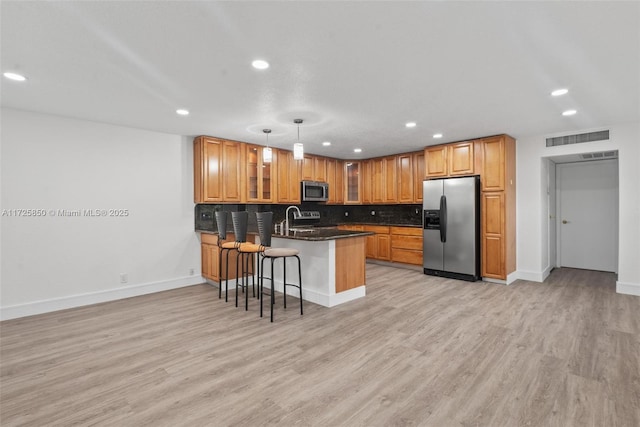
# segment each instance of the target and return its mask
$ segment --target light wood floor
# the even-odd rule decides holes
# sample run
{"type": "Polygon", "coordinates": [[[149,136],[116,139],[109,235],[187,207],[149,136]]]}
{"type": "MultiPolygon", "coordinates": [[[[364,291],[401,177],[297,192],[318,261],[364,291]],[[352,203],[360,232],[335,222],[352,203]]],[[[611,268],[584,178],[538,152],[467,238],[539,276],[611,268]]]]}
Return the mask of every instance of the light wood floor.
{"type": "Polygon", "coordinates": [[[257,303],[254,299],[249,313],[217,298],[217,289],[208,284],[1,323],[0,413],[2,426],[89,425],[139,426],[254,426],[258,425],[365,426],[640,426],[640,298],[616,294],[613,274],[567,269],[555,270],[545,284],[519,281],[510,286],[456,281],[425,276],[418,272],[376,265],[367,265],[367,297],[330,309],[308,303],[301,318],[295,298],[285,313],[279,301],[274,325],[257,315],[257,303]]]}

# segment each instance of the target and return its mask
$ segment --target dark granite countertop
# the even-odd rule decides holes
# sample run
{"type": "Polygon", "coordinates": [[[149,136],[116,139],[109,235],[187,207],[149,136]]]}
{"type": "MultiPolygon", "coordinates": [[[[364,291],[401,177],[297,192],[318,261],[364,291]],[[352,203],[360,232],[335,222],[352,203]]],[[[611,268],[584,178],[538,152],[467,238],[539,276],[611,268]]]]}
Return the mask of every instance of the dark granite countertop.
{"type": "Polygon", "coordinates": [[[280,238],[313,241],[322,241],[373,235],[376,233],[369,232],[345,230],[341,230],[333,228],[312,228],[310,229],[291,229],[288,233],[283,235],[279,234],[273,234],[271,238],[280,238]]]}
{"type": "Polygon", "coordinates": [[[422,228],[422,224],[410,224],[390,223],[386,223],[364,222],[358,222],[348,223],[344,222],[346,223],[341,223],[338,225],[361,225],[382,226],[388,226],[405,227],[418,228],[422,228]]]}
{"type": "MultiPolygon", "coordinates": [[[[323,241],[373,235],[376,233],[370,232],[345,230],[341,230],[334,228],[311,228],[309,229],[291,229],[286,235],[276,234],[272,234],[272,238],[279,238],[310,241],[323,241]]],[[[204,230],[196,230],[196,232],[218,235],[218,233],[214,231],[204,230]]],[[[257,233],[249,231],[252,235],[257,233]]]]}

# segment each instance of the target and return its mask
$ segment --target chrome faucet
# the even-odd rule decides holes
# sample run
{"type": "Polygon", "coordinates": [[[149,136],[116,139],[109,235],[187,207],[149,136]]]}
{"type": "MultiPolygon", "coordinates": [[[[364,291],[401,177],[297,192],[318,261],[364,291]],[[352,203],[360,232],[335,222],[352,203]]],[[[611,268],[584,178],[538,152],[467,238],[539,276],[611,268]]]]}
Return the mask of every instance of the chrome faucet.
{"type": "Polygon", "coordinates": [[[289,232],[289,213],[290,209],[295,209],[297,212],[299,216],[301,216],[301,212],[299,208],[297,206],[291,205],[293,206],[290,206],[286,209],[284,231],[285,234],[289,232]]]}

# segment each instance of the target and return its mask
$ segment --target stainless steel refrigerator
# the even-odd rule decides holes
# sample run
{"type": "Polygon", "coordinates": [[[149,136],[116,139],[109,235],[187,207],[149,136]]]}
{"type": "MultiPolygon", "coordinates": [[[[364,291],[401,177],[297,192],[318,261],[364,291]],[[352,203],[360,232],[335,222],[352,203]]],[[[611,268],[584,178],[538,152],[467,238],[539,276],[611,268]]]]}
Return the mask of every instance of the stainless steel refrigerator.
{"type": "Polygon", "coordinates": [[[474,281],[480,279],[480,183],[479,176],[424,180],[423,186],[423,261],[425,274],[474,281]]]}

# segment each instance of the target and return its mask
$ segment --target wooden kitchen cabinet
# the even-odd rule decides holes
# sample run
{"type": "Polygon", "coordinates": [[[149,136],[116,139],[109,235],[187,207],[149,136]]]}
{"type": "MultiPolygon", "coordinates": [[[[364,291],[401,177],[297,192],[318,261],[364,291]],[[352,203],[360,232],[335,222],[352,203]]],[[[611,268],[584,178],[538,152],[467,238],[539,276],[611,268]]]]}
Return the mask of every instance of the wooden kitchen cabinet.
{"type": "Polygon", "coordinates": [[[362,231],[377,233],[373,235],[367,236],[366,243],[366,257],[371,259],[386,260],[391,260],[391,248],[389,230],[389,226],[364,225],[364,230],[362,231]]]}
{"type": "Polygon", "coordinates": [[[301,161],[294,160],[293,152],[286,150],[279,149],[274,151],[275,165],[277,172],[277,194],[276,199],[277,203],[295,204],[299,204],[301,200],[301,190],[300,186],[301,176],[301,161]]]}
{"type": "Polygon", "coordinates": [[[506,159],[506,145],[507,139],[503,136],[497,136],[482,139],[481,150],[482,148],[481,159],[482,168],[481,175],[481,185],[482,191],[503,191],[505,187],[506,159]]]}
{"type": "Polygon", "coordinates": [[[241,183],[242,179],[242,147],[240,143],[211,137],[200,136],[194,139],[194,203],[216,203],[233,202],[238,203],[242,201],[241,183]]]}
{"type": "Polygon", "coordinates": [[[418,204],[422,204],[423,200],[423,182],[426,178],[425,167],[425,158],[424,151],[413,153],[412,159],[413,161],[414,174],[413,172],[414,182],[413,187],[414,193],[414,197],[413,202],[418,204]]]}
{"type": "Polygon", "coordinates": [[[344,204],[344,162],[341,160],[326,158],[326,169],[327,173],[326,182],[328,183],[329,191],[329,196],[327,204],[344,204]]]}
{"type": "Polygon", "coordinates": [[[313,181],[315,176],[314,169],[314,157],[310,155],[305,154],[302,161],[301,176],[301,180],[313,181]]]}
{"type": "Polygon", "coordinates": [[[302,163],[302,180],[314,181],[327,182],[326,158],[324,157],[305,154],[302,163]]]}
{"type": "Polygon", "coordinates": [[[423,266],[423,231],[422,227],[414,227],[390,226],[391,250],[391,261],[402,263],[423,266]]]}
{"type": "Polygon", "coordinates": [[[370,159],[363,162],[363,203],[380,204],[394,204],[398,202],[398,172],[397,156],[389,156],[387,157],[370,159]]]}
{"type": "Polygon", "coordinates": [[[218,282],[219,280],[219,263],[218,259],[219,249],[217,245],[201,243],[201,266],[202,270],[201,275],[206,278],[218,282]]]}
{"type": "Polygon", "coordinates": [[[346,181],[345,204],[358,204],[362,203],[362,166],[361,162],[353,161],[347,161],[345,165],[345,177],[346,181]]]}
{"type": "Polygon", "coordinates": [[[371,190],[370,203],[384,203],[385,199],[384,194],[385,184],[384,163],[385,165],[384,159],[380,158],[376,158],[369,161],[370,165],[370,180],[371,190]]]}
{"type": "Polygon", "coordinates": [[[241,178],[243,174],[241,144],[237,142],[224,140],[222,146],[222,165],[221,172],[223,176],[221,180],[222,184],[223,202],[235,202],[237,203],[242,201],[242,193],[241,178]]]}
{"type": "Polygon", "coordinates": [[[504,243],[505,229],[505,205],[504,192],[482,192],[481,207],[482,272],[482,276],[494,278],[503,279],[505,271],[505,247],[504,243]]]}
{"type": "Polygon", "coordinates": [[[481,148],[478,154],[479,162],[482,166],[480,171],[481,181],[481,258],[482,276],[484,277],[509,281],[509,275],[516,271],[516,223],[515,140],[507,135],[499,135],[480,139],[477,146],[481,148]]]}
{"type": "Polygon", "coordinates": [[[406,204],[413,203],[415,199],[414,190],[414,153],[407,153],[396,156],[397,166],[397,202],[406,204]]]}
{"type": "Polygon", "coordinates": [[[439,177],[444,177],[448,176],[447,149],[447,145],[441,145],[437,146],[431,146],[424,149],[426,172],[426,177],[430,178],[439,177]]]}
{"type": "Polygon", "coordinates": [[[398,203],[398,156],[389,156],[382,159],[383,165],[383,180],[384,184],[383,193],[383,202],[387,204],[393,204],[398,203]]]}
{"type": "Polygon", "coordinates": [[[338,229],[342,230],[357,231],[364,231],[364,227],[363,225],[355,224],[342,224],[338,226],[338,229]]]}
{"type": "Polygon", "coordinates": [[[474,172],[475,157],[474,156],[474,141],[466,141],[464,142],[456,143],[448,145],[448,170],[449,176],[455,176],[472,175],[474,172]]]}
{"type": "Polygon", "coordinates": [[[318,156],[314,156],[314,181],[327,182],[327,158],[318,156]]]}
{"type": "MultiPolygon", "coordinates": [[[[222,279],[226,279],[227,274],[223,274],[220,278],[219,263],[219,258],[218,235],[215,234],[201,233],[201,262],[202,276],[213,281],[218,282],[222,279]]],[[[237,261],[236,252],[231,250],[229,260],[229,279],[235,279],[236,275],[236,267],[237,261]]],[[[226,273],[226,269],[227,255],[230,251],[223,251],[222,271],[226,273]]],[[[227,241],[234,241],[235,237],[232,233],[227,233],[227,241]]],[[[248,236],[248,240],[253,241],[254,236],[248,236]]]]}
{"type": "Polygon", "coordinates": [[[339,229],[372,232],[376,234],[366,237],[366,258],[372,260],[382,260],[414,265],[422,265],[423,238],[421,227],[401,226],[345,224],[338,227],[339,229]]]}
{"type": "Polygon", "coordinates": [[[437,177],[443,177],[472,175],[474,172],[475,159],[474,152],[474,141],[464,141],[462,142],[442,145],[438,146],[428,147],[425,149],[426,171],[426,176],[430,178],[437,177]]]}
{"type": "MultiPolygon", "coordinates": [[[[335,185],[335,191],[334,189],[335,199],[337,204],[343,204],[345,199],[345,162],[342,160],[336,160],[336,164],[335,168],[336,172],[335,185]]],[[[328,190],[331,192],[331,188],[328,190]]]]}
{"type": "Polygon", "coordinates": [[[263,153],[264,147],[252,145],[244,145],[245,151],[246,182],[245,189],[246,193],[245,198],[246,202],[263,203],[273,203],[276,199],[275,192],[276,184],[276,174],[274,174],[274,163],[278,159],[274,156],[271,163],[267,163],[263,162],[263,153]]]}
{"type": "Polygon", "coordinates": [[[372,160],[365,160],[361,162],[361,200],[362,204],[371,204],[373,199],[372,198],[372,191],[373,186],[372,182],[373,180],[372,165],[372,160]]]}
{"type": "Polygon", "coordinates": [[[377,236],[377,243],[376,247],[377,253],[376,252],[377,259],[382,260],[391,260],[391,253],[390,234],[381,234],[377,236]]]}

